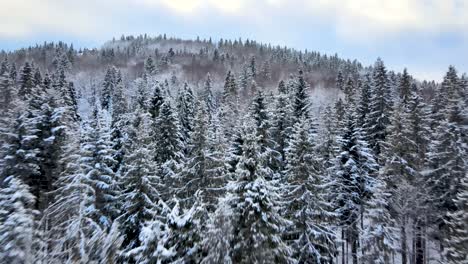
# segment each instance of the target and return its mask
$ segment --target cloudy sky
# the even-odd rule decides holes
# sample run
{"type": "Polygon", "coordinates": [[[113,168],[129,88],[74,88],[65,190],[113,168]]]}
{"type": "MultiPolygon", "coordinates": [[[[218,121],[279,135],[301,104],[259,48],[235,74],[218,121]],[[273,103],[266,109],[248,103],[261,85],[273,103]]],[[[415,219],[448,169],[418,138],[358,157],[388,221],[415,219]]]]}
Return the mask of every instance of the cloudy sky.
{"type": "Polygon", "coordinates": [[[401,70],[405,67],[417,77],[440,80],[449,65],[455,65],[460,72],[468,72],[468,0],[79,0],[0,0],[0,49],[10,50],[45,41],[60,40],[74,43],[75,47],[98,47],[105,41],[123,34],[135,34],[145,33],[156,35],[161,33],[184,38],[236,38],[240,37],[298,48],[319,51],[331,54],[336,53],[345,58],[357,59],[366,64],[370,64],[378,57],[382,57],[389,67],[396,70],[401,70]]]}

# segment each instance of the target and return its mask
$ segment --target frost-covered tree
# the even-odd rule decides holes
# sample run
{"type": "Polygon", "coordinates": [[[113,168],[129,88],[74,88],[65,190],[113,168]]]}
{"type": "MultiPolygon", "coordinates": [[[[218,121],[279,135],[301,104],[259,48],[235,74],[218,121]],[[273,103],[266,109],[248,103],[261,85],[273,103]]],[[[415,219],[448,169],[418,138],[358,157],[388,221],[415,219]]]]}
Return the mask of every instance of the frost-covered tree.
{"type": "Polygon", "coordinates": [[[468,174],[466,173],[461,183],[454,202],[456,206],[456,210],[454,212],[448,213],[446,223],[448,227],[448,235],[445,239],[444,243],[445,245],[444,256],[447,263],[468,263],[468,254],[466,250],[468,246],[468,174]]]}
{"type": "Polygon", "coordinates": [[[231,182],[229,190],[233,195],[230,202],[233,209],[233,214],[231,218],[235,234],[232,244],[232,260],[236,263],[264,263],[281,262],[286,263],[290,261],[291,249],[281,238],[282,231],[288,222],[279,215],[279,202],[278,189],[265,179],[272,177],[272,171],[268,167],[260,154],[260,147],[254,130],[245,127],[244,142],[242,149],[242,156],[235,170],[235,181],[231,182]]]}
{"type": "Polygon", "coordinates": [[[153,150],[153,157],[156,162],[158,169],[163,181],[165,182],[166,187],[163,194],[166,199],[172,196],[174,191],[170,186],[174,187],[176,184],[179,169],[184,160],[184,145],[182,141],[182,137],[181,130],[177,116],[170,104],[170,102],[164,102],[161,106],[159,117],[154,122],[152,135],[153,139],[152,144],[154,145],[153,150]]]}
{"type": "MultiPolygon", "coordinates": [[[[365,203],[371,194],[369,186],[372,181],[372,174],[378,169],[373,155],[362,136],[360,128],[356,126],[356,118],[355,114],[352,110],[347,112],[344,122],[344,126],[340,132],[340,136],[338,141],[339,153],[334,160],[334,164],[331,168],[332,178],[332,183],[335,193],[332,197],[338,219],[338,223],[342,230],[342,239],[351,244],[351,251],[353,263],[357,263],[358,259],[358,252],[359,230],[358,225],[365,207],[365,203]]],[[[344,244],[342,250],[342,257],[344,253],[344,244]]]]}
{"type": "Polygon", "coordinates": [[[286,159],[286,150],[290,135],[292,125],[291,118],[291,108],[289,104],[289,99],[285,85],[284,81],[280,81],[278,88],[278,93],[275,99],[273,112],[271,124],[272,127],[271,132],[271,136],[276,146],[275,150],[280,154],[280,170],[282,170],[284,166],[286,159]]]}
{"type": "Polygon", "coordinates": [[[30,263],[34,262],[33,258],[34,254],[33,240],[36,226],[35,219],[37,213],[32,209],[35,198],[29,191],[29,187],[15,176],[8,176],[4,181],[0,190],[0,255],[2,262],[15,264],[30,263]]]}
{"type": "Polygon", "coordinates": [[[26,61],[24,65],[21,69],[19,80],[19,86],[18,95],[23,99],[29,96],[31,93],[34,86],[34,76],[33,69],[30,63],[26,61]]]}
{"type": "Polygon", "coordinates": [[[203,89],[202,94],[202,101],[203,99],[205,103],[207,108],[208,114],[211,116],[215,110],[216,106],[215,98],[214,98],[212,89],[213,89],[212,85],[212,81],[210,73],[208,73],[205,80],[203,89]]]}
{"type": "Polygon", "coordinates": [[[163,90],[160,85],[155,85],[151,99],[150,98],[149,113],[150,113],[152,118],[156,118],[158,117],[160,112],[161,106],[164,102],[164,96],[162,90],[163,90]]]}
{"type": "Polygon", "coordinates": [[[307,92],[308,87],[307,84],[304,79],[304,75],[302,70],[300,70],[297,79],[297,85],[294,90],[293,93],[293,117],[297,120],[301,119],[303,117],[308,118],[309,116],[309,100],[307,92]]]}
{"type": "Polygon", "coordinates": [[[380,154],[382,141],[384,141],[387,134],[386,128],[390,122],[391,106],[391,102],[389,81],[386,68],[383,62],[379,58],[374,67],[372,79],[372,94],[370,107],[370,111],[368,117],[368,122],[366,125],[369,142],[370,146],[376,155],[380,154]]]}
{"type": "Polygon", "coordinates": [[[466,150],[463,146],[460,130],[455,124],[443,121],[438,128],[434,138],[429,146],[427,157],[427,164],[428,170],[425,171],[427,194],[426,199],[432,210],[429,216],[429,220],[437,229],[436,239],[442,242],[444,239],[448,238],[446,220],[448,213],[453,213],[457,208],[455,201],[457,193],[460,188],[460,183],[466,173],[466,165],[464,159],[464,154],[466,150]]]}
{"type": "Polygon", "coordinates": [[[138,109],[132,121],[134,131],[130,135],[131,144],[129,148],[129,154],[124,157],[124,173],[121,177],[120,185],[122,190],[119,198],[121,202],[121,215],[116,219],[120,224],[123,237],[123,248],[122,257],[124,262],[137,262],[142,258],[152,258],[156,256],[148,256],[144,253],[152,253],[145,250],[142,232],[146,226],[155,221],[165,223],[165,216],[166,206],[161,197],[158,187],[161,183],[156,164],[152,158],[153,154],[150,135],[150,131],[149,116],[138,109]]]}
{"type": "Polygon", "coordinates": [[[117,83],[118,75],[117,69],[114,67],[109,67],[106,72],[102,85],[101,100],[101,105],[103,109],[109,110],[112,103],[112,96],[116,83],[117,83]]]}
{"type": "Polygon", "coordinates": [[[364,214],[367,223],[362,231],[361,244],[363,251],[360,261],[363,263],[379,263],[383,264],[390,263],[391,256],[396,253],[397,249],[396,240],[397,242],[397,230],[395,222],[389,211],[391,194],[387,192],[385,182],[377,179],[372,184],[373,195],[367,203],[367,208],[364,214]]]}
{"type": "Polygon", "coordinates": [[[146,59],[144,67],[145,68],[145,72],[149,75],[155,74],[157,70],[156,65],[152,57],[151,56],[146,59]]]}
{"type": "Polygon", "coordinates": [[[181,128],[182,137],[183,141],[186,145],[190,144],[190,134],[192,133],[194,124],[193,124],[195,116],[195,98],[192,89],[185,82],[183,89],[179,93],[176,105],[178,113],[179,120],[181,128]]]}
{"type": "Polygon", "coordinates": [[[325,189],[325,183],[321,164],[316,152],[314,140],[309,132],[310,130],[310,122],[306,119],[302,119],[294,125],[292,135],[287,150],[287,162],[285,174],[287,177],[287,190],[285,193],[287,204],[286,210],[292,222],[287,235],[292,238],[291,245],[293,249],[293,257],[301,263],[327,263],[332,261],[336,250],[335,239],[336,239],[334,231],[329,226],[330,221],[335,217],[332,211],[332,206],[327,200],[325,189]]]}
{"type": "MultiPolygon", "coordinates": [[[[96,191],[93,186],[93,182],[87,172],[91,169],[90,166],[88,142],[84,141],[79,143],[75,141],[69,141],[69,149],[64,159],[66,166],[56,183],[58,187],[56,199],[45,211],[46,218],[46,222],[41,225],[51,230],[47,230],[46,243],[51,246],[45,248],[45,263],[64,262],[90,262],[99,260],[100,249],[98,247],[98,241],[103,234],[103,230],[98,222],[96,222],[96,215],[99,215],[95,206],[96,200],[96,191]]],[[[83,125],[83,132],[90,128],[85,122],[83,125]]]]}

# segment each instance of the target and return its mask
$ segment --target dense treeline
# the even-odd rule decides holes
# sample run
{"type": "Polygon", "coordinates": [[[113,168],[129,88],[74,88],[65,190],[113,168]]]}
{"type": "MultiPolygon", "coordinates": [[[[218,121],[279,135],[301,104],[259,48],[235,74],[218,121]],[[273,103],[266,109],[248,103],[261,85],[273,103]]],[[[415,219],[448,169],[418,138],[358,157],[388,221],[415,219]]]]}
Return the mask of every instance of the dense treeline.
{"type": "Polygon", "coordinates": [[[379,58],[371,67],[314,52],[303,52],[242,40],[213,42],[209,40],[184,41],[165,37],[124,37],[113,40],[100,49],[78,51],[63,43],[43,45],[8,53],[1,53],[0,80],[1,99],[0,108],[0,259],[6,263],[377,263],[468,263],[468,176],[467,172],[468,78],[450,67],[441,84],[417,81],[405,70],[401,73],[389,72],[379,58]],[[313,107],[314,89],[323,85],[339,93],[337,99],[327,100],[325,109],[313,107]]]}

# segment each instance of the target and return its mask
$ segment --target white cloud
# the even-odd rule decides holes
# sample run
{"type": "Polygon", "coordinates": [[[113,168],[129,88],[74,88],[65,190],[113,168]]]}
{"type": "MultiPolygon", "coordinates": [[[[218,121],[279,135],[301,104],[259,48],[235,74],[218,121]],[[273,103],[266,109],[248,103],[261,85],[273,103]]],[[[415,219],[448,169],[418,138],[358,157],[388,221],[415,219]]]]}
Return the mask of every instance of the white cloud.
{"type": "Polygon", "coordinates": [[[281,12],[292,18],[298,17],[305,21],[309,19],[321,22],[333,28],[346,39],[365,36],[379,38],[403,32],[412,32],[437,33],[449,31],[461,31],[465,35],[468,28],[468,0],[258,0],[252,1],[240,0],[93,0],[74,1],[70,0],[0,0],[0,36],[15,37],[24,36],[42,30],[42,31],[89,35],[103,29],[104,21],[112,26],[112,21],[118,19],[113,16],[112,11],[124,12],[129,14],[138,15],[140,10],[165,9],[185,18],[195,18],[210,23],[209,18],[205,17],[206,11],[214,12],[224,16],[240,16],[247,18],[249,22],[255,24],[273,20],[273,15],[281,12]],[[133,10],[127,10],[129,6],[135,7],[133,10]]]}
{"type": "Polygon", "coordinates": [[[13,38],[26,37],[35,33],[41,32],[56,33],[63,33],[80,36],[95,33],[102,28],[97,15],[93,6],[93,1],[86,0],[79,3],[77,1],[43,0],[0,0],[0,37],[8,37],[13,38]]]}
{"type": "Polygon", "coordinates": [[[337,31],[348,36],[355,34],[376,34],[379,38],[386,34],[390,34],[404,32],[417,32],[436,33],[453,30],[465,32],[468,27],[468,0],[317,0],[315,1],[308,1],[308,5],[311,11],[315,14],[324,17],[329,17],[335,20],[337,31]]]}

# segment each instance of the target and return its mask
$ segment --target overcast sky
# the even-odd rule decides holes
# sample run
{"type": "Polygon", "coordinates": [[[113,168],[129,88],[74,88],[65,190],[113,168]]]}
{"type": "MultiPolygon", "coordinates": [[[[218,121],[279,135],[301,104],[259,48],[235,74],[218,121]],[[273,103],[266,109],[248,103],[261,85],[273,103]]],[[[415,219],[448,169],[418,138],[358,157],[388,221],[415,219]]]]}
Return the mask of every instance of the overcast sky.
{"type": "Polygon", "coordinates": [[[417,77],[440,80],[449,65],[455,65],[460,73],[468,71],[468,0],[199,0],[0,0],[0,49],[10,50],[45,41],[60,40],[71,42],[77,47],[98,47],[105,41],[123,34],[138,34],[146,33],[153,35],[164,34],[184,38],[235,38],[242,37],[275,44],[286,45],[294,48],[313,50],[332,54],[337,53],[344,58],[357,59],[365,64],[372,64],[377,57],[382,57],[389,67],[400,71],[405,67],[417,77]]]}

